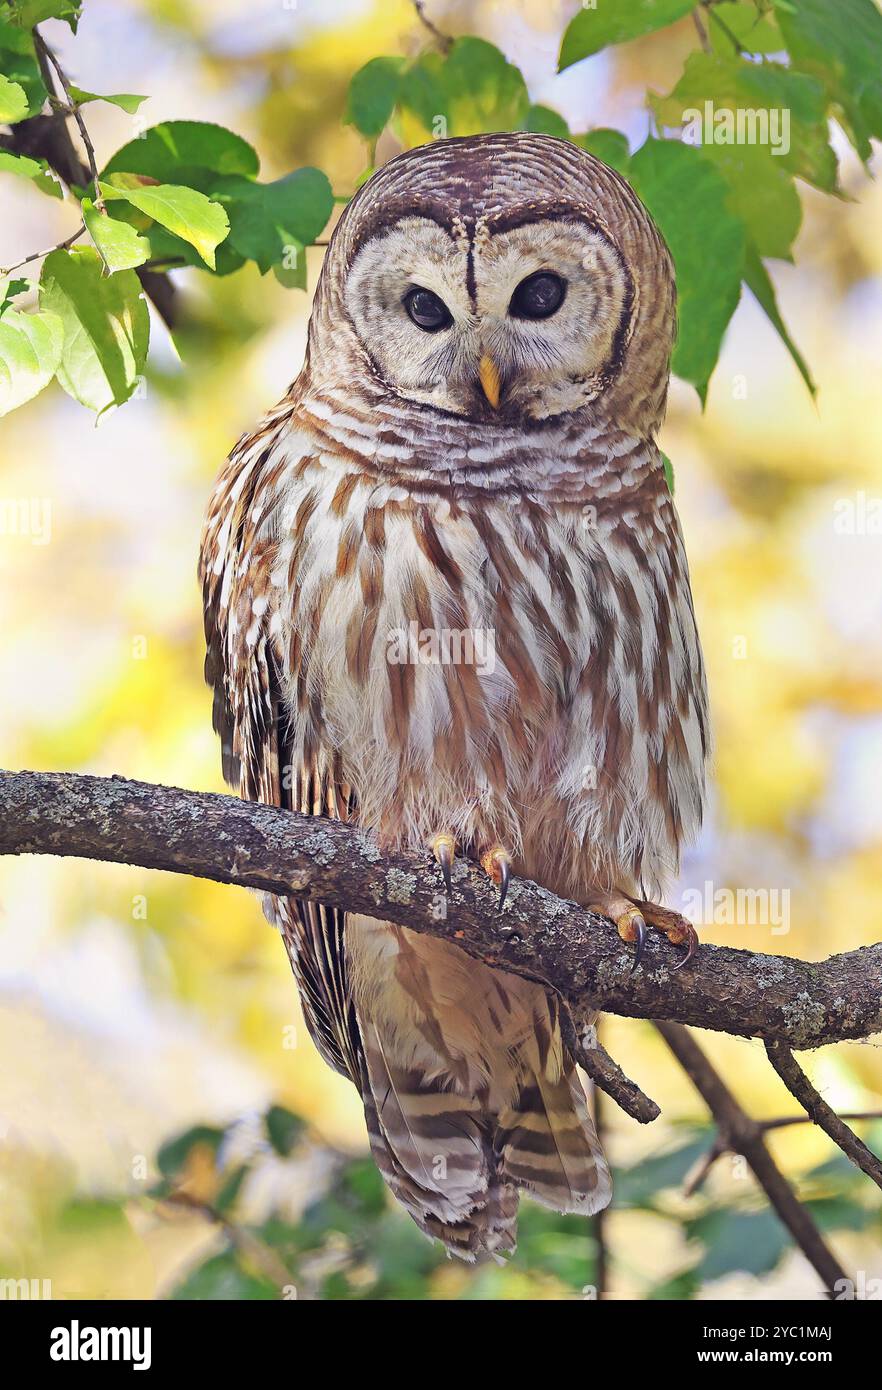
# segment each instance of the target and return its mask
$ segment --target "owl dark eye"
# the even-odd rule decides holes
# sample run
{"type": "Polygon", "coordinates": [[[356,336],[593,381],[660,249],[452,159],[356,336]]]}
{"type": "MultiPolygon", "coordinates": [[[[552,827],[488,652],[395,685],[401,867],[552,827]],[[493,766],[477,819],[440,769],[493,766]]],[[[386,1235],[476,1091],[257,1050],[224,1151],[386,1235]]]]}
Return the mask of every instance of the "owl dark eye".
{"type": "Polygon", "coordinates": [[[538,272],[524,279],[515,291],[510,302],[509,311],[515,317],[531,319],[543,319],[551,316],[558,310],[566,295],[567,284],[563,278],[551,272],[538,272]]]}
{"type": "Polygon", "coordinates": [[[443,301],[431,291],[416,286],[408,292],[403,302],[410,319],[420,328],[428,332],[436,332],[448,326],[452,321],[450,313],[443,301]]]}

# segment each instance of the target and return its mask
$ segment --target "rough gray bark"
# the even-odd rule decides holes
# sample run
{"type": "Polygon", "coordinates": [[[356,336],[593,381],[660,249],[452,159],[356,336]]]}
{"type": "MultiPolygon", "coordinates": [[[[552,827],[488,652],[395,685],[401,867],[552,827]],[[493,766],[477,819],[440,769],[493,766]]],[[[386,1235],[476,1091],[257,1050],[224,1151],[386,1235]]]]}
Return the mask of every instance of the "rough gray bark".
{"type": "Polygon", "coordinates": [[[0,853],[74,856],[139,865],[310,899],[374,916],[452,940],[478,958],[550,984],[568,1002],[578,1025],[592,1008],[634,1017],[674,1021],[805,1049],[845,1039],[865,1037],[882,1029],[882,942],[815,963],[705,944],[682,970],[672,971],[681,953],[652,931],[641,966],[631,974],[632,953],[607,920],[561,900],[529,881],[513,881],[503,912],[496,911],[496,892],[482,871],[460,859],[454,864],[453,893],[447,900],[440,871],[428,854],[382,853],[366,833],[336,821],[311,819],[226,796],[181,790],[123,779],[52,773],[0,772],[0,853]]]}

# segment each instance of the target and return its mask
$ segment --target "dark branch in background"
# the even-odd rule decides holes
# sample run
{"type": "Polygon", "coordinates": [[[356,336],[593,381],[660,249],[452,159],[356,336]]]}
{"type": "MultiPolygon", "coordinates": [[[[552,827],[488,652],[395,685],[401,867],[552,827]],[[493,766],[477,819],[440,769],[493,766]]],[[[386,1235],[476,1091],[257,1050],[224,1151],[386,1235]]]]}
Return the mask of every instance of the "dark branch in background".
{"type": "Polygon", "coordinates": [[[805,1109],[808,1115],[876,1185],[882,1188],[882,1163],[853,1132],[842,1117],[837,1115],[818,1093],[798,1064],[789,1048],[781,1042],[768,1042],[766,1048],[769,1060],[781,1079],[793,1095],[805,1109]]]}
{"type": "Polygon", "coordinates": [[[431,35],[435,41],[444,52],[448,52],[452,47],[453,39],[438,29],[425,12],[425,0],[413,0],[413,6],[419,21],[431,35]]]}
{"type": "MultiPolygon", "coordinates": [[[[736,1152],[743,1156],[780,1219],[818,1275],[828,1296],[832,1296],[837,1282],[846,1280],[845,1272],[825,1243],[810,1213],[801,1203],[766,1147],[762,1126],[746,1113],[718,1075],[694,1037],[681,1025],[667,1022],[656,1025],[668,1046],[706,1103],[717,1125],[718,1139],[705,1162],[707,1166],[724,1151],[736,1152]]],[[[698,1184],[694,1179],[689,1190],[694,1191],[698,1184]]]]}
{"type": "MultiPolygon", "coordinates": [[[[9,134],[0,138],[0,147],[16,154],[45,161],[66,187],[75,186],[81,188],[93,183],[96,207],[102,210],[104,206],[98,185],[98,173],[94,150],[85,122],[70,89],[70,84],[57,59],[38,31],[34,29],[35,49],[53,109],[51,114],[34,116],[11,127],[9,134]],[[77,151],[68,124],[70,115],[74,118],[87,153],[88,164],[84,164],[77,151]],[[62,101],[57,96],[56,75],[64,96],[62,101]]],[[[176,290],[169,278],[140,266],[136,271],[145,293],[167,326],[173,328],[176,318],[176,290]]],[[[27,257],[18,266],[24,265],[56,249],[64,249],[83,234],[86,228],[81,227],[69,238],[46,251],[27,257]]]]}

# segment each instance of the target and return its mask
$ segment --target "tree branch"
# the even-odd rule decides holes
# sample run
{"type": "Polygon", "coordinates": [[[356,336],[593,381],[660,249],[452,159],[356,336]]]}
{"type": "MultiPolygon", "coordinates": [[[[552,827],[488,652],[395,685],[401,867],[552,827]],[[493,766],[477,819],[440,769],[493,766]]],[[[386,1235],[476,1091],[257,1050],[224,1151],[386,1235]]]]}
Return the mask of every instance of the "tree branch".
{"type": "MultiPolygon", "coordinates": [[[[744,1157],[780,1219],[819,1276],[827,1294],[831,1297],[838,1282],[848,1277],[825,1243],[809,1211],[802,1205],[766,1147],[761,1126],[745,1112],[716,1071],[694,1037],[680,1024],[658,1023],[658,1030],[706,1103],[717,1124],[719,1137],[710,1153],[716,1158],[722,1146],[744,1157]]],[[[691,1178],[691,1191],[695,1190],[707,1169],[691,1178]]]]}
{"type": "Polygon", "coordinates": [[[449,52],[453,43],[453,39],[438,28],[425,12],[425,0],[412,0],[413,6],[419,21],[432,37],[439,47],[445,52],[449,52]]]}
{"type": "Polygon", "coordinates": [[[52,69],[64,94],[64,101],[57,103],[64,115],[72,115],[81,137],[86,153],[93,190],[95,207],[100,213],[104,213],[105,207],[101,191],[94,147],[87,127],[66,75],[57,57],[36,28],[33,32],[35,50],[41,66],[52,105],[54,84],[48,80],[52,69]]]}
{"type": "Polygon", "coordinates": [[[782,1041],[768,1042],[766,1048],[770,1063],[791,1093],[805,1109],[810,1118],[831,1138],[853,1163],[882,1188],[882,1163],[822,1098],[798,1064],[789,1048],[782,1041]]]}
{"type": "Polygon", "coordinates": [[[461,858],[454,863],[453,892],[448,901],[440,871],[429,853],[381,852],[367,832],[331,819],[318,820],[227,796],[69,773],[0,773],[0,853],[76,856],[166,870],[318,901],[350,911],[364,913],[448,939],[484,961],[541,981],[558,992],[572,1011],[577,1032],[583,1034],[591,1011],[598,1009],[633,1017],[672,1020],[742,1036],[756,1036],[801,1050],[882,1030],[882,944],[864,947],[817,963],[704,944],[685,968],[674,972],[681,953],[653,932],[640,967],[632,973],[632,952],[606,919],[561,900],[528,880],[513,881],[503,912],[496,911],[496,892],[485,874],[461,858]]]}

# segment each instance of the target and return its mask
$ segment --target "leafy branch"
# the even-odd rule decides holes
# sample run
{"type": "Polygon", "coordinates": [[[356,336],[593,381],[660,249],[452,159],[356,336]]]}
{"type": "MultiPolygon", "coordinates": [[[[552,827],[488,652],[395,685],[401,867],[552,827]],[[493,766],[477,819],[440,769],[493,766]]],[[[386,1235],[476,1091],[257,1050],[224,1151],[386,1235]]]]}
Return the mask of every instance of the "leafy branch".
{"type": "MultiPolygon", "coordinates": [[[[745,286],[751,290],[813,393],[813,378],[780,313],[767,263],[791,259],[802,216],[799,182],[835,196],[841,193],[829,122],[839,122],[864,164],[882,133],[882,15],[872,0],[725,0],[620,1],[578,11],[561,37],[560,70],[620,44],[690,21],[695,44],[672,91],[647,98],[656,133],[634,152],[620,130],[571,131],[559,112],[531,100],[522,72],[494,45],[472,35],[447,36],[418,1],[413,16],[427,43],[412,59],[396,54],[373,57],[352,76],[343,119],[363,134],[372,167],[378,139],[386,130],[401,148],[436,138],[500,130],[531,131],[573,141],[621,172],[645,202],[670,245],[677,274],[680,325],[672,366],[705,399],[726,329],[745,286]]],[[[262,184],[256,151],[232,131],[205,122],[171,121],[141,131],[101,167],[81,108],[100,99],[134,114],[145,98],[129,94],[94,94],[76,88],[35,23],[61,19],[74,30],[82,14],[80,0],[6,0],[0,11],[0,126],[0,171],[77,205],[81,230],[46,251],[26,253],[5,275],[43,258],[41,282],[9,281],[0,297],[0,414],[33,399],[54,377],[76,399],[98,413],[131,397],[146,367],[150,325],[137,302],[145,292],[168,324],[175,318],[174,287],[160,269],[179,267],[225,276],[252,262],[291,288],[306,288],[305,246],[319,242],[335,203],[326,174],[307,167],[262,184]],[[12,301],[36,287],[37,311],[19,311],[12,301]],[[81,160],[67,127],[72,119],[86,155],[81,160]],[[106,276],[118,282],[109,296],[96,286],[106,276]],[[92,345],[82,362],[70,344],[92,345]],[[75,245],[87,232],[92,246],[75,245]]]]}

